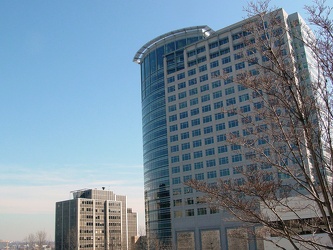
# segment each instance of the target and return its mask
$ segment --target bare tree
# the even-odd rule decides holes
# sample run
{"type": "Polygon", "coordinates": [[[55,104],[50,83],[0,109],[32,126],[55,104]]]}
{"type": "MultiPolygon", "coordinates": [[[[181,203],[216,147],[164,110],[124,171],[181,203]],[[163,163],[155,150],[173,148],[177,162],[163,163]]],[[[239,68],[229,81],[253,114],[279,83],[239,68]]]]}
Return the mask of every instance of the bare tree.
{"type": "MultiPolygon", "coordinates": [[[[250,232],[258,239],[269,241],[277,247],[284,248],[283,244],[273,240],[272,236],[283,238],[295,249],[333,249],[333,216],[332,157],[333,85],[333,24],[331,18],[332,7],[327,6],[325,1],[315,0],[314,5],[305,7],[309,15],[308,22],[313,25],[317,35],[314,35],[299,17],[285,21],[282,10],[269,10],[269,1],[251,2],[246,10],[250,18],[239,34],[243,48],[238,56],[243,68],[233,81],[243,87],[252,91],[252,95],[247,102],[254,108],[250,113],[243,107],[222,110],[221,112],[237,114],[243,126],[243,136],[233,133],[229,134],[227,140],[250,164],[233,169],[242,174],[242,178],[222,179],[215,185],[193,180],[187,184],[206,194],[205,199],[210,205],[232,214],[236,219],[244,222],[247,227],[258,227],[250,232]],[[317,233],[322,233],[328,237],[328,242],[318,240],[317,233]]],[[[221,78],[230,79],[231,75],[225,73],[221,78]]]]}
{"type": "Polygon", "coordinates": [[[171,250],[173,249],[169,240],[166,241],[157,236],[153,234],[149,234],[148,238],[147,239],[148,242],[147,249],[152,250],[171,250]]]}
{"type": "Polygon", "coordinates": [[[27,242],[28,248],[30,250],[36,249],[35,248],[36,242],[36,238],[34,234],[30,233],[32,234],[30,234],[27,236],[25,241],[27,242]]]}
{"type": "Polygon", "coordinates": [[[36,241],[37,246],[38,244],[38,249],[43,249],[43,245],[46,245],[47,241],[47,235],[45,231],[42,230],[37,232],[36,233],[35,237],[36,241]]]}

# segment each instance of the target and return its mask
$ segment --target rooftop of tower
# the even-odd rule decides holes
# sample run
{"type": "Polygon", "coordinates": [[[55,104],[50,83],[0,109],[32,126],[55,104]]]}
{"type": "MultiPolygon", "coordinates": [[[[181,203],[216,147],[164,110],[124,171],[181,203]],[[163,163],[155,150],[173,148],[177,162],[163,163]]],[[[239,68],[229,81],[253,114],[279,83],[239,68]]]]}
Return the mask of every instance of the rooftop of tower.
{"type": "Polygon", "coordinates": [[[140,64],[142,58],[149,49],[155,45],[162,41],[164,41],[170,38],[174,39],[174,37],[181,36],[185,34],[201,31],[204,36],[209,36],[213,31],[209,26],[203,25],[201,26],[194,26],[180,29],[172,31],[169,32],[159,36],[151,40],[144,45],[138,50],[133,59],[133,62],[140,64]]]}

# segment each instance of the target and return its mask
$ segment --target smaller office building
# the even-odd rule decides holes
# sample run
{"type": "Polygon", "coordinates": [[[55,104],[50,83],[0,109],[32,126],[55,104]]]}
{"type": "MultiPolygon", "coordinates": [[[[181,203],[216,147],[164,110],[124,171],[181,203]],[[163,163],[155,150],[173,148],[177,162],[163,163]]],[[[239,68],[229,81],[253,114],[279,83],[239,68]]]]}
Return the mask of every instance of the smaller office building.
{"type": "Polygon", "coordinates": [[[73,199],[64,201],[56,202],[56,209],[55,236],[55,246],[56,250],[80,249],[95,250],[109,249],[126,250],[131,249],[131,238],[137,235],[137,214],[127,207],[127,197],[122,195],[117,195],[103,188],[102,190],[92,189],[88,189],[73,191],[73,199]]]}

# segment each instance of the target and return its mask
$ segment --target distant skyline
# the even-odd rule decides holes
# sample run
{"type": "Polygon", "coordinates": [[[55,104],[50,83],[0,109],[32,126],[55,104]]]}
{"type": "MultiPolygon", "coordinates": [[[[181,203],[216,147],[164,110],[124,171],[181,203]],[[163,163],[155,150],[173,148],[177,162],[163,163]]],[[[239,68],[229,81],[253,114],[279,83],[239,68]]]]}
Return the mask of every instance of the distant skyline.
{"type": "MultiPolygon", "coordinates": [[[[104,187],[128,198],[128,206],[139,213],[139,227],[144,228],[144,218],[142,148],[140,82],[140,67],[131,61],[135,54],[144,44],[158,36],[173,30],[196,25],[206,25],[216,30],[242,20],[246,15],[242,8],[248,3],[244,0],[230,2],[218,1],[154,1],[150,0],[100,1],[75,0],[71,1],[32,1],[4,0],[0,3],[0,154],[0,186],[2,194],[0,198],[0,240],[23,240],[28,234],[45,229],[50,240],[54,240],[54,220],[55,202],[68,199],[72,190],[104,187]]],[[[310,0],[280,1],[274,0],[271,4],[285,9],[289,14],[299,12],[305,19],[304,4],[311,4],[310,0]]]]}

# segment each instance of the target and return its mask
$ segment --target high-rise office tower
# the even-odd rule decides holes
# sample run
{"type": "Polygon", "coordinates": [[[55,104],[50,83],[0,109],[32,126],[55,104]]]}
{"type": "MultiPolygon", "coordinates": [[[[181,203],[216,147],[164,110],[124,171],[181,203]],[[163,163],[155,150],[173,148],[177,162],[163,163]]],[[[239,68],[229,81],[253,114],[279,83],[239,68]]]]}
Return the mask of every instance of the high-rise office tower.
{"type": "MultiPolygon", "coordinates": [[[[240,146],[227,141],[227,135],[246,136],[244,115],[253,116],[251,122],[260,125],[265,125],[260,117],[255,117],[254,110],[259,109],[262,104],[256,97],[252,90],[237,84],[232,80],[244,69],[255,69],[255,65],[245,61],[241,52],[245,52],[243,40],[243,27],[248,21],[248,19],[216,31],[206,26],[197,26],[173,31],[160,36],[146,43],[135,55],[134,62],[141,65],[141,83],[144,172],[146,223],[148,240],[156,237],[162,241],[170,239],[175,249],[225,249],[235,243],[230,235],[237,222],[225,220],[226,214],[200,202],[199,198],[202,194],[183,184],[190,179],[202,180],[214,184],[218,178],[233,179],[242,183],[242,169],[253,164],[250,156],[241,152],[240,146]],[[221,74],[228,74],[228,78],[220,78],[221,74]],[[232,111],[238,109],[242,114],[232,111]]],[[[285,54],[293,50],[294,64],[307,65],[309,59],[307,51],[289,36],[285,35],[284,42],[288,45],[285,54]]],[[[278,15],[282,25],[298,31],[303,28],[298,23],[305,23],[297,13],[289,15],[280,9],[278,15]]],[[[253,241],[247,246],[251,249],[255,249],[257,243],[253,241]]],[[[262,56],[257,60],[266,60],[262,56]]]]}
{"type": "Polygon", "coordinates": [[[113,249],[126,250],[131,249],[131,237],[137,236],[137,214],[127,207],[127,196],[117,195],[111,191],[92,189],[85,189],[79,190],[73,192],[73,199],[59,202],[56,203],[55,246],[57,250],[78,249],[85,249],[98,250],[113,249]]]}

